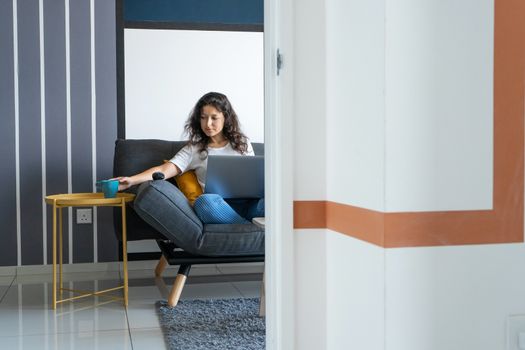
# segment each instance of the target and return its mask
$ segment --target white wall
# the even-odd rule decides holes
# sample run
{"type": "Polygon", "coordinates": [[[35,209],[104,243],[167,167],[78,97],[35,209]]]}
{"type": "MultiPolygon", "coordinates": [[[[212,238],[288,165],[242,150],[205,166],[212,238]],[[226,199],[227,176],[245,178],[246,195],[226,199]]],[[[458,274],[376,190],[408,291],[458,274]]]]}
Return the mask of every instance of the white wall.
{"type": "Polygon", "coordinates": [[[507,317],[514,314],[525,314],[525,308],[525,248],[524,244],[503,244],[499,245],[390,249],[386,251],[386,349],[391,350],[463,350],[467,349],[486,350],[505,350],[507,317]]]}
{"type": "Polygon", "coordinates": [[[327,267],[326,230],[322,229],[320,230],[297,230],[295,237],[295,291],[296,349],[307,350],[316,350],[327,349],[327,331],[328,327],[327,316],[328,303],[327,294],[327,267]]]}
{"type": "MultiPolygon", "coordinates": [[[[386,212],[476,209],[492,208],[493,154],[493,31],[494,1],[383,0],[371,1],[318,0],[308,2],[295,19],[295,133],[295,200],[308,199],[333,201],[386,212]],[[311,139],[322,143],[323,137],[316,138],[315,127],[326,130],[326,170],[318,172],[319,179],[326,177],[325,189],[308,172],[311,139]],[[325,87],[325,118],[320,105],[308,108],[315,96],[307,87],[325,87]],[[324,75],[311,72],[324,61],[318,54],[326,50],[324,75]],[[325,38],[319,38],[325,9],[325,38]],[[307,21],[306,13],[319,21],[307,21]]],[[[504,350],[506,342],[507,316],[525,313],[525,253],[523,244],[384,249],[329,230],[296,230],[296,274],[297,318],[296,349],[472,350],[504,350]],[[307,290],[307,269],[320,274],[326,268],[326,286],[314,284],[314,290],[307,290]],[[324,246],[326,251],[313,263],[310,254],[324,246]],[[324,319],[326,323],[325,333],[312,332],[324,319]],[[325,295],[326,299],[320,300],[308,311],[311,298],[325,295]]],[[[304,3],[295,2],[297,11],[304,3]]]]}
{"type": "Polygon", "coordinates": [[[336,350],[357,349],[378,350],[383,349],[385,338],[384,303],[385,253],[383,249],[330,230],[320,229],[318,230],[296,230],[295,245],[296,335],[296,348],[302,350],[320,350],[325,349],[336,350]]]}
{"type": "Polygon", "coordinates": [[[386,0],[386,177],[385,182],[386,212],[492,209],[493,132],[493,72],[494,0],[386,0]]]}
{"type": "Polygon", "coordinates": [[[216,91],[227,95],[239,117],[243,132],[254,142],[264,142],[264,99],[263,32],[241,32],[139,29],[126,29],[124,34],[125,44],[125,84],[126,138],[155,138],[171,140],[186,140],[183,136],[183,126],[192,109],[199,98],[207,92],[216,91]]]}
{"type": "Polygon", "coordinates": [[[326,199],[326,166],[327,161],[326,152],[326,122],[325,118],[326,100],[325,65],[326,67],[325,48],[325,40],[324,3],[320,1],[299,2],[294,8],[295,22],[295,29],[294,51],[295,57],[300,57],[294,63],[293,67],[287,66],[288,62],[284,61],[285,67],[294,69],[295,82],[294,91],[294,99],[299,102],[295,104],[294,121],[294,138],[295,146],[298,152],[294,152],[294,171],[295,175],[294,188],[295,200],[326,199]],[[311,20],[316,17],[316,21],[311,20]]]}
{"type": "MultiPolygon", "coordinates": [[[[295,8],[294,57],[295,96],[294,127],[294,200],[331,200],[345,203],[362,204],[379,209],[383,209],[383,106],[374,101],[383,101],[384,73],[379,68],[383,66],[383,31],[374,28],[375,24],[382,24],[382,18],[373,12],[382,5],[377,0],[372,4],[364,4],[354,1],[349,5],[344,1],[311,1],[298,3],[295,8]],[[370,33],[361,31],[355,20],[367,24],[374,37],[371,41],[370,33]],[[365,89],[358,84],[360,78],[373,75],[365,89]],[[337,17],[326,25],[323,21],[325,10],[327,19],[337,17]],[[362,57],[355,53],[355,47],[367,53],[362,57]],[[357,163],[363,166],[358,168],[351,165],[357,163]],[[339,36],[342,30],[345,38],[339,36]]],[[[375,350],[382,349],[384,342],[384,322],[383,317],[384,251],[379,248],[328,230],[295,230],[295,245],[296,349],[309,350],[357,348],[375,350]]]]}
{"type": "Polygon", "coordinates": [[[385,250],[381,248],[330,230],[326,230],[326,251],[327,261],[326,265],[327,281],[327,349],[334,350],[361,349],[372,350],[384,350],[385,338],[385,322],[384,318],[385,302],[385,250]]]}
{"type": "MultiPolygon", "coordinates": [[[[321,86],[326,80],[327,197],[334,201],[386,212],[492,209],[493,155],[493,34],[494,0],[435,1],[393,0],[354,1],[326,0],[326,43],[313,46],[326,50],[326,76],[307,86],[321,86]]],[[[310,58],[298,60],[298,65],[306,63],[310,58]]]]}
{"type": "Polygon", "coordinates": [[[385,63],[384,0],[361,1],[357,0],[326,0],[326,70],[327,168],[327,196],[329,200],[376,210],[384,210],[384,131],[385,127],[384,118],[384,67],[385,63]]]}
{"type": "Polygon", "coordinates": [[[525,281],[525,245],[515,244],[419,248],[384,249],[330,230],[296,230],[296,349],[307,350],[329,349],[406,350],[462,350],[466,349],[487,350],[505,350],[508,317],[512,315],[525,315],[525,281]]]}
{"type": "MultiPolygon", "coordinates": [[[[324,3],[320,1],[294,3],[293,13],[294,17],[294,57],[299,58],[290,63],[288,53],[284,53],[284,69],[293,69],[294,83],[294,102],[293,130],[289,130],[293,135],[293,172],[294,200],[326,199],[326,129],[325,110],[326,106],[325,83],[325,38],[324,3]],[[319,20],[312,21],[312,17],[319,20]]],[[[327,282],[326,229],[318,230],[295,230],[294,235],[294,288],[295,310],[295,349],[308,350],[318,350],[327,349],[327,282]]]]}

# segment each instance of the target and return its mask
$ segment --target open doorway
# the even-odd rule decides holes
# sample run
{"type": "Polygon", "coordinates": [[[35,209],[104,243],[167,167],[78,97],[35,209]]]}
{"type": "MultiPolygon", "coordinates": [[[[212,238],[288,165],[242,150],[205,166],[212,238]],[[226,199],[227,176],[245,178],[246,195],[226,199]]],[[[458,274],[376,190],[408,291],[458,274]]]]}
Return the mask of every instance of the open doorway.
{"type": "MultiPolygon", "coordinates": [[[[244,0],[238,1],[232,0],[238,6],[249,6],[256,1],[260,20],[256,27],[248,31],[264,32],[264,117],[266,224],[265,274],[266,292],[266,349],[294,349],[294,271],[293,190],[293,151],[290,146],[293,139],[293,112],[294,82],[292,66],[294,47],[293,41],[294,25],[292,20],[294,11],[292,2],[287,0],[244,0]]],[[[118,98],[118,137],[125,137],[125,105],[123,80],[124,72],[123,58],[124,32],[123,0],[117,0],[117,50],[118,98]]],[[[127,5],[145,0],[125,0],[127,5]]],[[[245,22],[241,27],[252,26],[245,22]]],[[[211,1],[201,2],[202,6],[211,1]]],[[[219,1],[223,4],[228,1],[219,1]]],[[[218,13],[224,12],[222,8],[218,13]]]]}
{"type": "MultiPolygon", "coordinates": [[[[252,142],[264,142],[267,138],[265,120],[266,93],[265,83],[269,74],[275,75],[275,71],[267,66],[276,62],[268,62],[269,55],[264,32],[264,1],[220,1],[222,7],[231,2],[234,6],[255,4],[261,16],[259,20],[246,23],[216,23],[176,21],[140,20],[127,12],[126,6],[137,6],[141,1],[117,0],[118,120],[118,138],[154,138],[174,140],[183,139],[182,126],[191,108],[200,95],[208,91],[220,91],[229,96],[239,116],[243,129],[252,142]],[[183,70],[179,80],[172,73],[181,67],[203,67],[212,71],[204,72],[183,70]],[[152,43],[160,43],[160,47],[153,48],[152,43]],[[152,120],[153,115],[159,116],[159,120],[152,120]],[[160,78],[167,79],[162,83],[158,83],[160,78]],[[218,75],[210,78],[210,72],[218,75]],[[198,72],[204,77],[196,77],[198,72]],[[217,81],[224,85],[216,86],[217,81]],[[145,57],[153,59],[148,61],[145,57]]],[[[141,257],[153,258],[147,252],[155,254],[156,245],[131,246],[131,254],[137,253],[141,257]]],[[[273,300],[281,295],[277,292],[269,292],[272,301],[267,302],[267,309],[275,309],[273,300]]],[[[280,322],[273,326],[268,326],[268,332],[274,332],[273,344],[281,333],[276,330],[280,322]]],[[[151,15],[151,9],[143,11],[141,15],[151,15]]],[[[273,264],[272,271],[279,270],[279,264],[273,264]]],[[[266,244],[266,256],[270,247],[277,244],[266,244]]],[[[151,7],[153,2],[142,1],[151,7]]],[[[267,323],[276,318],[267,317],[267,323]]],[[[277,147],[273,147],[273,153],[278,152],[277,147]]],[[[267,159],[266,174],[268,178],[268,163],[267,159]]],[[[277,288],[277,283],[272,283],[273,288],[277,288]]]]}

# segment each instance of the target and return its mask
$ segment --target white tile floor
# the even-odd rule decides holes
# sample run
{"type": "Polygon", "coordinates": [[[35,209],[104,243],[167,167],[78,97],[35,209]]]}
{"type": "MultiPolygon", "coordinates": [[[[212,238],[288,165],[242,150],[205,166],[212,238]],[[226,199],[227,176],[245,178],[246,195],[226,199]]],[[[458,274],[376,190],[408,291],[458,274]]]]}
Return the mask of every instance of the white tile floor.
{"type": "MultiPolygon", "coordinates": [[[[163,278],[153,278],[153,271],[131,271],[129,283],[129,305],[127,309],[118,301],[110,301],[106,298],[100,297],[59,304],[56,310],[50,309],[51,287],[51,276],[45,275],[0,276],[0,349],[7,349],[148,349],[165,349],[164,337],[157,318],[155,302],[166,298],[173,282],[176,269],[168,269],[163,278]]],[[[219,266],[206,266],[192,271],[181,296],[182,299],[215,298],[258,297],[261,285],[262,269],[257,267],[243,270],[243,267],[229,269],[219,266]]],[[[94,289],[109,288],[121,283],[120,273],[86,273],[64,274],[66,287],[78,289],[94,289]]]]}

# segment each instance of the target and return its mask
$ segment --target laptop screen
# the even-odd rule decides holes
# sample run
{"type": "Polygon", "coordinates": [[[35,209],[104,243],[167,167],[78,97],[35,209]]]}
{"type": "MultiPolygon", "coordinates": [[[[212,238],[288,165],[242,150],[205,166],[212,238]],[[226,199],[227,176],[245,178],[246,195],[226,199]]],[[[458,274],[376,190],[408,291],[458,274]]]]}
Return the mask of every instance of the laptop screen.
{"type": "Polygon", "coordinates": [[[217,194],[226,199],[233,198],[264,198],[264,156],[224,156],[210,155],[208,159],[206,180],[204,192],[217,194]]]}

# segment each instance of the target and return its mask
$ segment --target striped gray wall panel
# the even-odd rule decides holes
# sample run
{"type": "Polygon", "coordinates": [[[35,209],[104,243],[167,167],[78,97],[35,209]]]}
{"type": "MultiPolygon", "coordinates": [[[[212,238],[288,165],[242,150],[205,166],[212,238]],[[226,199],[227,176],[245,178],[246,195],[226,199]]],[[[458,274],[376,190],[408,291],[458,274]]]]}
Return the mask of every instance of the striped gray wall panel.
{"type": "MultiPolygon", "coordinates": [[[[46,104],[46,194],[67,193],[68,189],[67,158],[66,101],[66,63],[65,40],[65,6],[64,1],[44,0],[44,47],[46,104]]],[[[48,239],[47,252],[47,263],[52,263],[52,211],[48,206],[47,221],[47,233],[48,239]]],[[[64,234],[64,262],[68,262],[68,235],[64,234]]],[[[67,234],[68,218],[66,209],[63,218],[63,226],[67,234]]]]}
{"type": "MultiPolygon", "coordinates": [[[[97,128],[97,179],[104,179],[112,176],[114,142],[117,136],[116,88],[116,47],[115,24],[115,1],[101,0],[95,0],[95,60],[96,64],[97,128]]],[[[108,208],[100,208],[98,212],[98,260],[103,262],[118,260],[118,243],[114,234],[112,210],[108,208]]]]}
{"type": "MultiPolygon", "coordinates": [[[[70,56],[71,78],[71,139],[73,192],[92,192],[94,179],[92,177],[92,143],[91,120],[91,90],[90,7],[89,1],[70,1],[70,56]]],[[[73,224],[73,263],[93,262],[93,225],[79,225],[73,224]]],[[[74,210],[73,223],[77,222],[74,210]]]]}
{"type": "MultiPolygon", "coordinates": [[[[44,34],[44,67],[45,85],[40,87],[40,45],[39,0],[17,0],[19,88],[20,205],[21,226],[17,228],[16,185],[15,110],[13,35],[13,1],[0,1],[0,118],[0,137],[2,144],[0,151],[0,181],[5,185],[0,202],[0,221],[2,225],[2,243],[0,247],[0,266],[17,266],[17,248],[20,243],[22,265],[44,263],[42,201],[41,95],[41,88],[45,88],[45,148],[46,194],[68,193],[67,125],[66,106],[67,102],[65,0],[43,0],[44,34]],[[17,243],[17,229],[21,229],[21,241],[17,243]]],[[[69,0],[70,14],[71,114],[72,179],[74,192],[89,192],[93,191],[92,158],[91,110],[91,55],[90,0],[69,0]]],[[[116,109],[115,24],[114,0],[96,0],[96,67],[97,91],[96,118],[97,128],[96,145],[97,153],[96,160],[97,178],[106,178],[112,175],[112,160],[117,124],[116,109]]],[[[111,208],[99,208],[97,254],[100,261],[116,261],[118,256],[116,239],[113,232],[111,208]]],[[[94,261],[93,242],[93,225],[74,225],[74,262],[90,262],[94,261]]],[[[47,262],[52,263],[51,248],[52,221],[51,209],[47,208],[47,262]]],[[[64,260],[68,263],[68,211],[64,209],[64,260]]]]}
{"type": "Polygon", "coordinates": [[[11,266],[17,264],[17,235],[16,212],[16,170],[15,147],[15,119],[14,74],[13,37],[13,16],[12,18],[13,7],[12,2],[4,1],[0,1],[0,53],[0,102],[0,138],[1,142],[0,157],[0,179],[2,182],[2,199],[0,202],[0,221],[2,224],[2,242],[0,245],[0,266],[11,266]]]}
{"type": "Polygon", "coordinates": [[[19,109],[20,122],[19,129],[20,181],[21,195],[20,199],[21,211],[21,240],[22,264],[43,264],[42,218],[41,153],[40,78],[39,0],[18,1],[18,35],[19,109]]]}

